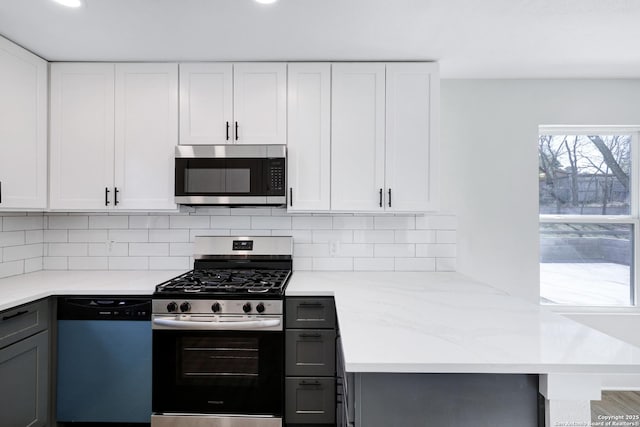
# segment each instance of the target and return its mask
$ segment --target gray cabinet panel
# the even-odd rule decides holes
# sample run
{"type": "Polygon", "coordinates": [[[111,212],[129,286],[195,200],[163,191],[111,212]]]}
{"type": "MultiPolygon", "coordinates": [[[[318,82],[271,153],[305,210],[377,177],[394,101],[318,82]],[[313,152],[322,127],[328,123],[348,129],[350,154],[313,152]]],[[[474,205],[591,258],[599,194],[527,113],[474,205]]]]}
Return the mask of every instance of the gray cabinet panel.
{"type": "Polygon", "coordinates": [[[335,305],[332,297],[304,298],[295,297],[286,299],[286,328],[295,328],[299,329],[306,328],[324,328],[331,329],[335,328],[336,323],[335,314],[335,305]]]}
{"type": "Polygon", "coordinates": [[[0,402],[3,409],[0,412],[0,425],[4,427],[36,427],[46,425],[48,406],[47,396],[48,388],[48,332],[44,331],[0,350],[0,378],[2,378],[2,387],[0,387],[0,402]]]}
{"type": "Polygon", "coordinates": [[[394,427],[417,426],[457,427],[464,426],[491,427],[538,427],[538,375],[502,374],[402,374],[358,373],[355,378],[356,427],[394,427]]]}
{"type": "Polygon", "coordinates": [[[26,337],[48,328],[49,322],[49,305],[48,300],[44,300],[4,311],[0,314],[0,348],[5,347],[26,337]]]}
{"type": "Polygon", "coordinates": [[[335,375],[335,344],[336,334],[335,330],[329,329],[327,330],[286,330],[286,345],[285,356],[286,364],[285,369],[286,375],[295,376],[331,376],[335,375]]]}
{"type": "Polygon", "coordinates": [[[303,377],[298,378],[288,377],[285,385],[286,415],[287,424],[334,424],[336,403],[335,398],[335,382],[334,378],[325,378],[303,377]]]}

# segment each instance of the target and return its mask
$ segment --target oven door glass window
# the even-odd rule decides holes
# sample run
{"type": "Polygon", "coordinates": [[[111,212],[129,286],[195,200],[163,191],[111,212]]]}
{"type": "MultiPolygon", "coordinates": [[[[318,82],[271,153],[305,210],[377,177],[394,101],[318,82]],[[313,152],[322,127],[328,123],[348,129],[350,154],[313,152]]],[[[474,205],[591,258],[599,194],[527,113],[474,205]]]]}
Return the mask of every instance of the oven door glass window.
{"type": "Polygon", "coordinates": [[[263,159],[254,159],[250,158],[244,159],[177,159],[176,160],[176,196],[263,196],[267,192],[263,180],[263,159]]]}
{"type": "Polygon", "coordinates": [[[223,331],[176,331],[153,330],[153,412],[172,412],[282,415],[283,403],[283,332],[223,331]]]}

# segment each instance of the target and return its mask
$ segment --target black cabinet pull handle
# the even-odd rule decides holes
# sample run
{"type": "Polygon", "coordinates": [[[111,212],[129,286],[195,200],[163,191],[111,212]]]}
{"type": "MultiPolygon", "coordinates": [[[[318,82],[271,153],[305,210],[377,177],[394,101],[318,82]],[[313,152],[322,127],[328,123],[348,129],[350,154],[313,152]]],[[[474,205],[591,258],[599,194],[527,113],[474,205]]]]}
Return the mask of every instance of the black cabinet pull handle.
{"type": "Polygon", "coordinates": [[[229,133],[230,125],[228,121],[226,123],[226,139],[228,142],[229,138],[229,133]]]}
{"type": "Polygon", "coordinates": [[[383,207],[383,190],[381,187],[379,190],[379,207],[383,207]]]}
{"type": "Polygon", "coordinates": [[[25,314],[28,313],[28,310],[23,310],[25,311],[20,311],[14,314],[7,316],[3,316],[2,320],[4,321],[12,319],[25,314]]]}
{"type": "Polygon", "coordinates": [[[301,333],[299,336],[302,338],[320,338],[321,336],[321,334],[319,333],[301,333]]]}
{"type": "Polygon", "coordinates": [[[293,191],[291,186],[290,191],[289,198],[290,206],[293,206],[293,191]]]}
{"type": "Polygon", "coordinates": [[[239,126],[238,127],[238,123],[236,120],[235,125],[235,140],[237,141],[239,138],[238,134],[238,130],[239,126]]]}
{"type": "Polygon", "coordinates": [[[117,187],[114,187],[114,204],[117,206],[119,203],[118,199],[118,195],[119,191],[117,187]]]}
{"type": "Polygon", "coordinates": [[[2,183],[0,180],[0,203],[2,203],[2,183]]]}
{"type": "Polygon", "coordinates": [[[108,199],[108,196],[110,192],[108,188],[109,187],[105,187],[105,206],[108,206],[110,203],[108,199]]]}
{"type": "Polygon", "coordinates": [[[388,206],[391,207],[392,205],[392,191],[390,187],[388,190],[388,206]]]}
{"type": "Polygon", "coordinates": [[[302,380],[304,381],[300,381],[299,384],[301,386],[319,386],[322,384],[318,381],[310,381],[302,380]]]}
{"type": "Polygon", "coordinates": [[[301,306],[312,307],[324,307],[324,304],[319,302],[301,302],[297,305],[301,306]]]}

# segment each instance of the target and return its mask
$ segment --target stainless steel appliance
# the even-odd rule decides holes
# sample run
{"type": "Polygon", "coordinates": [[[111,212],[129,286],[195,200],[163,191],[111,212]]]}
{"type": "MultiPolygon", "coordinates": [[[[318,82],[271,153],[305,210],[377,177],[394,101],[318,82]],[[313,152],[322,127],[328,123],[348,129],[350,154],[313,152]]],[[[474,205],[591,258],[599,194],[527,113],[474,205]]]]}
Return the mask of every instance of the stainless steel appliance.
{"type": "Polygon", "coordinates": [[[158,285],[153,296],[152,322],[153,334],[153,406],[152,427],[179,426],[236,427],[282,427],[284,371],[283,294],[291,273],[292,238],[288,237],[203,237],[196,237],[194,270],[158,285]]]}
{"type": "Polygon", "coordinates": [[[286,147],[282,145],[213,145],[191,146],[182,145],[176,147],[175,158],[175,200],[177,204],[199,205],[286,205],[286,147]]]}

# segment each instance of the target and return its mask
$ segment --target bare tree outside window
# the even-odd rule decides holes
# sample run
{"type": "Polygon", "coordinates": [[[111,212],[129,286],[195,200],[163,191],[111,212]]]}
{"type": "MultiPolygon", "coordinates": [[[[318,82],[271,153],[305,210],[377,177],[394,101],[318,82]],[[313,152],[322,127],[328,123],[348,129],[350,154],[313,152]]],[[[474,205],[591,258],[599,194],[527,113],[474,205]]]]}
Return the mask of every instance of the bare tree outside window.
{"type": "Polygon", "coordinates": [[[597,215],[628,215],[630,211],[630,180],[631,160],[630,151],[632,135],[540,135],[538,143],[539,161],[539,192],[540,214],[597,215]]]}

